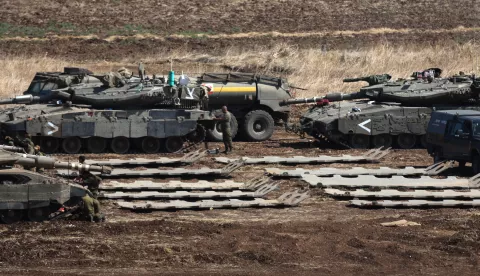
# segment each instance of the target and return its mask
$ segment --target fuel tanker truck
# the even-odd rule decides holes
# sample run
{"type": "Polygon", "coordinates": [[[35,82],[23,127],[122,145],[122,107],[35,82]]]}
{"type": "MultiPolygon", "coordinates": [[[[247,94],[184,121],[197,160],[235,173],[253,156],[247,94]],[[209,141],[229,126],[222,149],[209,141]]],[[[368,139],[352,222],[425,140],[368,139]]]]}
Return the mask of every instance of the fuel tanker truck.
{"type": "MultiPolygon", "coordinates": [[[[285,79],[268,76],[263,76],[250,73],[206,73],[195,80],[198,84],[209,87],[209,109],[217,112],[223,105],[227,106],[229,111],[233,114],[232,119],[232,134],[236,133],[238,128],[238,134],[248,141],[263,141],[269,139],[273,134],[275,123],[282,121],[287,124],[290,111],[290,106],[281,106],[280,103],[292,98],[290,91],[291,88],[285,79]]],[[[211,140],[222,141],[222,135],[218,123],[215,128],[208,133],[211,140]]]]}
{"type": "Polygon", "coordinates": [[[415,72],[412,79],[392,81],[390,75],[384,74],[344,80],[344,82],[351,82],[364,81],[370,84],[351,94],[339,93],[330,93],[324,96],[311,98],[286,100],[279,105],[310,103],[316,103],[301,116],[299,125],[288,125],[287,130],[305,133],[319,139],[326,139],[331,142],[352,148],[389,147],[393,145],[403,149],[414,148],[417,144],[425,148],[426,142],[426,130],[433,110],[452,109],[463,109],[480,110],[479,102],[480,80],[473,75],[460,74],[447,78],[440,78],[441,69],[431,68],[421,72],[415,72]]]}
{"type": "Polygon", "coordinates": [[[20,165],[28,167],[45,168],[49,169],[60,168],[83,171],[93,171],[105,173],[111,173],[111,167],[89,165],[66,162],[60,162],[50,157],[30,155],[10,152],[0,149],[0,218],[2,222],[7,224],[17,222],[25,218],[32,221],[42,221],[52,218],[53,214],[63,205],[73,207],[79,204],[83,196],[88,195],[92,196],[91,192],[87,189],[80,185],[69,183],[63,179],[49,176],[20,168],[14,167],[14,165],[20,165]]]}

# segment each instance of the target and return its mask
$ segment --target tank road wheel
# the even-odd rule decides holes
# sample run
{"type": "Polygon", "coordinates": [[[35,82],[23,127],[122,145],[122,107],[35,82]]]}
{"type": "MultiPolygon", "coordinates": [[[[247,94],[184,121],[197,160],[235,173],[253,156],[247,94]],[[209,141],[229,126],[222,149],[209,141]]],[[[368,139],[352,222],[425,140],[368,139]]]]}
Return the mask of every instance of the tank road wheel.
{"type": "Polygon", "coordinates": [[[40,222],[48,219],[49,216],[51,212],[49,206],[45,206],[47,207],[33,208],[28,210],[28,218],[32,221],[36,222],[40,222]]]}
{"type": "Polygon", "coordinates": [[[365,149],[370,147],[370,136],[366,135],[359,134],[355,134],[350,137],[350,145],[352,148],[361,149],[365,149]]]}
{"type": "Polygon", "coordinates": [[[182,138],[177,136],[172,136],[174,137],[168,137],[165,142],[165,147],[166,151],[170,153],[174,153],[180,151],[183,147],[183,143],[184,143],[182,138]]]}
{"type": "Polygon", "coordinates": [[[416,135],[405,133],[401,133],[403,134],[399,134],[397,138],[397,142],[398,146],[402,149],[410,149],[414,147],[416,143],[416,135]]]}
{"type": "Polygon", "coordinates": [[[75,154],[79,152],[81,148],[82,144],[80,138],[78,137],[68,137],[64,139],[62,143],[62,149],[63,149],[65,153],[71,154],[75,154]]]}
{"type": "MultiPolygon", "coordinates": [[[[221,129],[220,123],[216,122],[214,127],[212,130],[208,130],[207,135],[209,140],[215,142],[222,142],[223,140],[223,135],[221,129]]],[[[238,123],[236,118],[232,113],[231,116],[231,122],[232,140],[236,135],[238,131],[238,123]]]]}
{"type": "Polygon", "coordinates": [[[205,127],[199,124],[197,124],[197,126],[196,130],[190,133],[189,133],[187,137],[189,141],[196,144],[197,143],[199,143],[205,140],[206,136],[206,131],[205,127]]]}
{"type": "Polygon", "coordinates": [[[10,224],[15,223],[19,221],[23,218],[23,210],[14,209],[10,209],[8,210],[2,210],[0,213],[0,217],[3,223],[4,222],[6,224],[10,224]]]}
{"type": "Polygon", "coordinates": [[[41,152],[42,151],[46,153],[53,153],[58,151],[59,145],[59,139],[54,137],[42,137],[40,141],[41,152]]]}
{"type": "Polygon", "coordinates": [[[154,137],[149,136],[142,138],[141,146],[142,150],[146,153],[155,153],[159,151],[161,146],[161,143],[159,139],[154,137]]]}
{"type": "Polygon", "coordinates": [[[373,147],[377,148],[384,147],[382,148],[387,148],[391,147],[392,143],[392,136],[388,134],[382,134],[378,135],[374,135],[372,141],[373,147]]]}
{"type": "Polygon", "coordinates": [[[106,140],[104,139],[106,138],[93,136],[94,137],[89,137],[87,140],[87,148],[90,153],[101,153],[105,151],[106,147],[106,140]]]}
{"type": "Polygon", "coordinates": [[[123,136],[119,136],[112,139],[110,147],[111,147],[111,149],[114,153],[121,154],[127,153],[130,147],[130,142],[128,138],[123,136]]]}
{"type": "Polygon", "coordinates": [[[248,112],[245,117],[243,125],[243,132],[248,141],[263,141],[268,139],[272,136],[274,129],[274,121],[271,115],[267,112],[263,110],[256,110],[248,112]]]}

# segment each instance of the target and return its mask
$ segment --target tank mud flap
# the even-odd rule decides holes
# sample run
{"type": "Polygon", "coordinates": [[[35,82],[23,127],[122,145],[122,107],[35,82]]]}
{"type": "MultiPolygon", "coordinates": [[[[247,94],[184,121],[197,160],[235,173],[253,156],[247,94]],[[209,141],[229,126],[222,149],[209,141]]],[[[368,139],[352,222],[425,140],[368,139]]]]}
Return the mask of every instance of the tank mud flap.
{"type": "Polygon", "coordinates": [[[205,199],[228,198],[251,198],[262,197],[272,191],[278,189],[278,186],[273,184],[265,184],[257,189],[256,191],[252,192],[236,190],[230,191],[186,191],[164,192],[152,191],[130,192],[125,192],[105,193],[101,195],[101,198],[108,199],[126,199],[130,200],[143,199],[147,200],[164,199],[205,199]]]}
{"type": "MultiPolygon", "coordinates": [[[[260,158],[253,158],[243,157],[244,163],[247,164],[302,164],[325,163],[336,163],[371,162],[377,162],[389,153],[391,148],[384,149],[380,148],[370,150],[360,156],[343,155],[341,156],[325,156],[311,157],[299,156],[287,157],[271,156],[267,156],[260,158]]],[[[238,160],[239,159],[231,159],[224,157],[215,158],[216,162],[229,164],[238,160]]]]}
{"type": "Polygon", "coordinates": [[[273,207],[289,207],[298,205],[301,202],[309,197],[308,192],[302,193],[295,191],[293,192],[288,192],[276,199],[271,200],[260,198],[256,198],[249,200],[235,199],[231,199],[219,201],[213,200],[204,200],[192,202],[180,200],[174,200],[166,202],[156,202],[152,201],[140,202],[127,202],[121,201],[117,203],[120,208],[129,209],[136,211],[168,210],[195,209],[206,209],[229,208],[250,208],[273,207]]]}
{"type": "Polygon", "coordinates": [[[125,160],[123,159],[94,160],[85,161],[90,165],[111,166],[124,166],[133,165],[137,166],[160,165],[170,165],[185,164],[189,164],[193,163],[206,156],[207,152],[203,150],[194,151],[186,154],[180,158],[167,158],[163,157],[156,159],[152,159],[138,158],[125,160]]]}

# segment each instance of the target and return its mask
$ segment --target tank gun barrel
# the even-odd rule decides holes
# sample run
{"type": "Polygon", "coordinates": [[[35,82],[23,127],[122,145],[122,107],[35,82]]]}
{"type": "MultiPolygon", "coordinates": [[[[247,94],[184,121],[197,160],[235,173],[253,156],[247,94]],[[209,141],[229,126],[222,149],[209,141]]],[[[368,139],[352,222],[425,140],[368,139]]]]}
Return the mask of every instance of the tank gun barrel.
{"type": "Polygon", "coordinates": [[[292,105],[295,104],[316,103],[325,103],[326,101],[331,102],[335,102],[345,100],[351,100],[365,98],[365,97],[364,93],[359,92],[355,92],[355,93],[346,94],[342,93],[330,93],[324,96],[308,98],[300,99],[293,99],[285,100],[282,102],[280,102],[280,106],[292,105]]]}
{"type": "Polygon", "coordinates": [[[24,148],[20,147],[4,145],[0,145],[0,149],[12,152],[24,152],[24,148]]]}
{"type": "Polygon", "coordinates": [[[106,174],[110,174],[113,168],[106,166],[102,166],[83,164],[67,162],[58,161],[50,157],[33,155],[16,153],[10,153],[12,158],[10,163],[26,166],[33,167],[51,169],[55,168],[75,170],[78,171],[83,171],[100,172],[106,174]]]}
{"type": "Polygon", "coordinates": [[[35,103],[40,101],[40,97],[35,96],[31,95],[20,95],[22,96],[17,96],[13,98],[8,99],[4,99],[0,100],[0,104],[28,104],[35,103]]]}

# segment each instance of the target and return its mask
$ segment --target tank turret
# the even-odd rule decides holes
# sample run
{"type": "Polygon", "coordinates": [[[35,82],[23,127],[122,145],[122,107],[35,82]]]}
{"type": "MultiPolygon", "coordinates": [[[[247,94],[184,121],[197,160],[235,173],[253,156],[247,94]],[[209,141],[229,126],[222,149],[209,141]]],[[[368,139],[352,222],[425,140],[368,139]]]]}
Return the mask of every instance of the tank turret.
{"type": "Polygon", "coordinates": [[[406,149],[419,145],[424,147],[426,129],[432,110],[451,109],[480,109],[479,104],[480,81],[473,75],[466,75],[462,73],[449,78],[440,78],[441,68],[431,68],[414,74],[412,79],[405,80],[389,81],[390,76],[386,74],[343,80],[348,82],[359,81],[365,81],[370,84],[363,87],[357,92],[348,94],[334,93],[319,97],[304,99],[287,100],[282,104],[296,104],[308,102],[318,103],[302,115],[299,126],[287,128],[295,130],[299,133],[305,133],[320,139],[326,139],[341,145],[354,148],[385,147],[395,146],[406,149]],[[332,104],[327,103],[344,101],[344,102],[332,104]]]}
{"type": "Polygon", "coordinates": [[[86,188],[79,185],[70,183],[64,179],[50,176],[23,169],[12,167],[14,165],[21,165],[30,167],[45,168],[65,168],[74,170],[93,171],[105,173],[110,173],[112,168],[108,167],[96,166],[57,161],[53,158],[41,156],[29,155],[10,152],[0,148],[0,220],[5,223],[14,223],[26,218],[32,221],[44,221],[63,213],[56,210],[68,208],[68,210],[73,211],[78,208],[82,198],[87,195],[93,196],[91,192],[86,188]]]}

